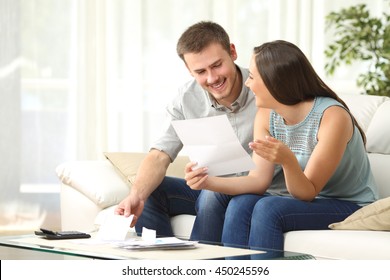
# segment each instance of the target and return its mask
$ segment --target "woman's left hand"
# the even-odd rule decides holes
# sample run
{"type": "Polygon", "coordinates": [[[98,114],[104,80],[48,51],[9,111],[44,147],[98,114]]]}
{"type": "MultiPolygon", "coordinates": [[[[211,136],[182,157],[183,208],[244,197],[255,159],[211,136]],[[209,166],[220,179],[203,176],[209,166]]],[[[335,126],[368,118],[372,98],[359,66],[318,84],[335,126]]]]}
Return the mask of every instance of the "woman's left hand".
{"type": "Polygon", "coordinates": [[[185,165],[185,179],[187,184],[191,189],[196,190],[201,190],[206,188],[208,175],[207,172],[207,167],[202,167],[195,169],[192,168],[198,164],[194,162],[191,162],[185,165]]]}
{"type": "Polygon", "coordinates": [[[287,161],[289,157],[294,156],[294,155],[287,145],[276,139],[270,136],[266,136],[265,139],[257,139],[249,144],[249,147],[258,155],[266,160],[271,162],[275,164],[279,164],[283,165],[283,163],[287,161]]]}

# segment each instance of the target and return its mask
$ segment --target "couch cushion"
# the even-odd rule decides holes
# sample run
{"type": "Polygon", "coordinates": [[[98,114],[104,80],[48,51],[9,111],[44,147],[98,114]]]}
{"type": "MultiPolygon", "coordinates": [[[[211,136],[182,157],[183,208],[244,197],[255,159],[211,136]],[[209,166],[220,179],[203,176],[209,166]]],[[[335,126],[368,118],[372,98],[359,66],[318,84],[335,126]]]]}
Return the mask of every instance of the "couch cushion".
{"type": "MultiPolygon", "coordinates": [[[[119,152],[107,152],[103,154],[106,155],[105,156],[117,170],[125,181],[129,184],[132,185],[134,181],[138,168],[140,164],[146,155],[145,153],[119,152]]],[[[178,156],[173,163],[170,164],[167,171],[167,175],[171,176],[180,177],[182,178],[184,175],[184,166],[189,162],[189,158],[185,156],[178,156]]]]}
{"type": "Polygon", "coordinates": [[[390,197],[382,199],[361,208],[348,217],[343,221],[329,225],[329,228],[333,229],[352,230],[371,230],[386,231],[390,231],[390,197]]]}
{"type": "Polygon", "coordinates": [[[366,133],[372,119],[375,114],[378,107],[387,100],[390,98],[383,96],[362,95],[356,94],[340,94],[339,96],[343,99],[356,119],[366,133]]]}
{"type": "Polygon", "coordinates": [[[132,185],[137,172],[139,166],[146,154],[144,153],[136,153],[114,152],[107,152],[103,154],[115,168],[124,181],[131,186],[132,185]]]}
{"type": "Polygon", "coordinates": [[[368,153],[368,155],[373,175],[374,175],[375,181],[378,187],[379,197],[380,198],[385,198],[390,196],[390,174],[389,170],[390,162],[390,156],[382,154],[368,153]]]}
{"type": "Polygon", "coordinates": [[[129,192],[129,188],[120,177],[116,173],[113,166],[107,160],[103,160],[99,161],[76,161],[63,163],[56,168],[56,172],[62,183],[68,185],[79,192],[85,195],[89,199],[95,203],[98,207],[103,208],[119,203],[129,192]]]}
{"type": "Polygon", "coordinates": [[[285,251],[300,252],[310,254],[318,258],[330,259],[369,260],[376,260],[381,259],[386,260],[390,260],[390,232],[378,231],[368,231],[326,230],[304,230],[300,231],[290,231],[285,234],[284,245],[285,251]]]}
{"type": "Polygon", "coordinates": [[[196,217],[192,215],[182,214],[171,217],[171,224],[174,235],[179,238],[184,239],[190,239],[190,237],[195,219],[196,217]]]}
{"type": "Polygon", "coordinates": [[[390,101],[387,101],[380,106],[375,113],[371,121],[366,133],[367,139],[367,151],[371,153],[390,154],[390,101]]]}

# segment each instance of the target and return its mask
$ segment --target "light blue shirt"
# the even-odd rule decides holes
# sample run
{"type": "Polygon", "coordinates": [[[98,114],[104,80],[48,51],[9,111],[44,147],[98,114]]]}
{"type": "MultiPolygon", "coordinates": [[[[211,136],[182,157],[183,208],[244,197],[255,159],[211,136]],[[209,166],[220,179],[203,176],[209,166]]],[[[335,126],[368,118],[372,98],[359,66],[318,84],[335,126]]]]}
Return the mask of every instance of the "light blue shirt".
{"type": "MultiPolygon", "coordinates": [[[[378,199],[378,194],[377,189],[361,135],[357,127],[355,125],[353,135],[347,146],[341,161],[335,172],[323,189],[319,194],[318,198],[332,198],[345,200],[353,202],[363,206],[372,202],[378,199]]],[[[326,97],[315,97],[313,108],[301,123],[294,125],[286,125],[282,117],[275,112],[271,112],[270,121],[270,132],[272,136],[286,144],[295,154],[303,171],[313,151],[318,142],[317,137],[320,124],[324,111],[331,106],[344,106],[334,99],[326,97]]],[[[287,193],[281,189],[281,183],[282,177],[281,167],[278,165],[275,175],[275,185],[271,186],[270,191],[283,195],[287,193]]]]}

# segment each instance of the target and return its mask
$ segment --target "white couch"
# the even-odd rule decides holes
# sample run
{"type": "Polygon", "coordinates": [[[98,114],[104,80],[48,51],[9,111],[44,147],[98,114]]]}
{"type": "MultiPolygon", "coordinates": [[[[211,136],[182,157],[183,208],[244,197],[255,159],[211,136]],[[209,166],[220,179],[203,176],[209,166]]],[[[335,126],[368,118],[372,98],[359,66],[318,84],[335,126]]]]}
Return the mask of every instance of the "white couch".
{"type": "MultiPolygon", "coordinates": [[[[61,220],[63,230],[79,230],[90,231],[95,229],[97,224],[101,222],[105,215],[111,215],[116,204],[128,194],[131,181],[136,169],[144,154],[133,153],[127,154],[131,158],[124,164],[131,165],[126,167],[134,171],[125,181],[111,161],[106,160],[65,162],[57,167],[56,172],[61,181],[61,220]]],[[[318,258],[341,259],[390,259],[390,231],[380,230],[334,230],[293,231],[285,234],[285,250],[310,254],[318,258]]],[[[341,95],[367,134],[367,148],[368,154],[376,181],[379,186],[380,198],[390,197],[390,98],[385,97],[362,95],[341,95]]],[[[192,228],[194,217],[189,215],[180,215],[172,218],[172,225],[176,236],[183,238],[188,238],[192,228]]],[[[168,174],[175,176],[183,176],[184,165],[189,159],[180,156],[169,168],[168,174]]],[[[390,219],[388,215],[385,222],[389,225],[390,219]]]]}

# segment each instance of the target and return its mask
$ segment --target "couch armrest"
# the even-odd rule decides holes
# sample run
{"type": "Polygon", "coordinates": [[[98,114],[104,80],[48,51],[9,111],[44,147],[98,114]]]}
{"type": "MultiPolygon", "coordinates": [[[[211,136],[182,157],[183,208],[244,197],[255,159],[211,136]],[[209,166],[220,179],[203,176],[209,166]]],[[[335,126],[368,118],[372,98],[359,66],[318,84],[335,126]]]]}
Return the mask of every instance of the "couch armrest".
{"type": "Polygon", "coordinates": [[[66,162],[60,165],[56,168],[56,172],[62,183],[71,187],[84,195],[99,207],[103,209],[118,203],[129,193],[130,188],[123,180],[109,161],[104,160],[100,161],[80,161],[66,162]]]}

